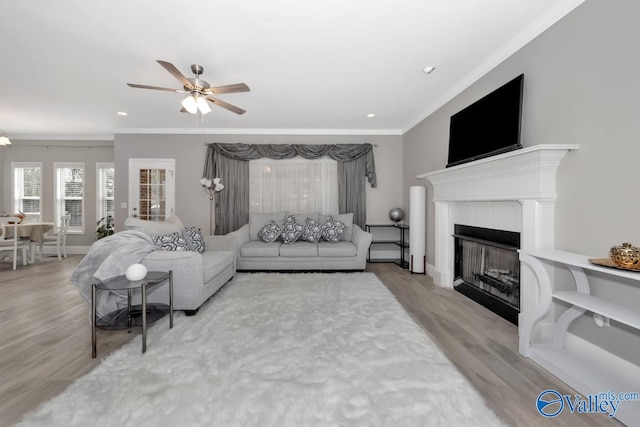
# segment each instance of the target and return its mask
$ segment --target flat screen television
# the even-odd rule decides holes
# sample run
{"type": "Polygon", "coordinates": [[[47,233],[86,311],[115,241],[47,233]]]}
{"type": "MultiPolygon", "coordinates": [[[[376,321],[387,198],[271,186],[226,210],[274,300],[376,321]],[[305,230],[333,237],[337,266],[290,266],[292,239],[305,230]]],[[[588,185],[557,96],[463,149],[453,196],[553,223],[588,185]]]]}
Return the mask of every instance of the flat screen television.
{"type": "Polygon", "coordinates": [[[450,122],[450,135],[447,167],[453,166],[521,148],[520,139],[522,100],[524,74],[522,74],[452,116],[450,122]]]}

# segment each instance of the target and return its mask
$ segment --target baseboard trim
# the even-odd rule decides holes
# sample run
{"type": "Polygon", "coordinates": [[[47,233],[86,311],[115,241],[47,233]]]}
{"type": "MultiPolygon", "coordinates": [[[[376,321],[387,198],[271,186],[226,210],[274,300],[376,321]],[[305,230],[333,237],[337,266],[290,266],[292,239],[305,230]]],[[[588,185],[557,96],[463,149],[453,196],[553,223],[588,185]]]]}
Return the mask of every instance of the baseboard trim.
{"type": "Polygon", "coordinates": [[[439,283],[440,274],[439,273],[434,266],[428,263],[427,262],[426,269],[426,274],[432,278],[434,282],[435,283],[439,283]]]}

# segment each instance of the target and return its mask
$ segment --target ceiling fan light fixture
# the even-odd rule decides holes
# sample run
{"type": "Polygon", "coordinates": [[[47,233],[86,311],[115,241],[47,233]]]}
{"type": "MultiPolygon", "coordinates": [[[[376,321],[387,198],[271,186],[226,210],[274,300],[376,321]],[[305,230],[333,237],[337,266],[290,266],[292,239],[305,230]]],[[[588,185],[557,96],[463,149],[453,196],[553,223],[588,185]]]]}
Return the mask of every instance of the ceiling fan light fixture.
{"type": "Polygon", "coordinates": [[[189,95],[181,102],[182,106],[190,113],[192,114],[196,114],[198,110],[198,107],[197,102],[194,96],[193,95],[189,95]]]}
{"type": "Polygon", "coordinates": [[[246,111],[233,105],[218,99],[211,97],[215,94],[246,92],[250,91],[249,87],[244,83],[239,83],[215,87],[211,87],[208,82],[199,79],[204,70],[202,66],[194,64],[190,67],[195,76],[194,78],[187,78],[172,64],[166,61],[157,60],[157,62],[178,80],[182,85],[182,89],[176,89],[131,83],[127,83],[128,87],[164,91],[187,94],[186,98],[181,101],[182,107],[181,112],[187,112],[195,115],[199,113],[202,115],[207,114],[212,111],[209,102],[214,103],[218,106],[239,115],[243,115],[246,111]]]}
{"type": "Polygon", "coordinates": [[[4,131],[0,130],[0,146],[9,145],[11,145],[11,141],[10,140],[4,131]]]}
{"type": "Polygon", "coordinates": [[[204,97],[200,96],[196,98],[196,103],[198,108],[203,115],[208,113],[212,111],[207,101],[204,97]]]}

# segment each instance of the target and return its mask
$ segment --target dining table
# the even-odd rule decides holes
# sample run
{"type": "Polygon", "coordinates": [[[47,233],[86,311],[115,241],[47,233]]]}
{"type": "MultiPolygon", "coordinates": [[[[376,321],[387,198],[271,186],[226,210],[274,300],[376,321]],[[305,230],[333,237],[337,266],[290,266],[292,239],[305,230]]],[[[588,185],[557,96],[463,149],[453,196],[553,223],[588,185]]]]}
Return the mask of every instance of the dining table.
{"type": "MultiPolygon", "coordinates": [[[[35,262],[35,256],[36,246],[43,242],[46,233],[56,225],[52,222],[36,222],[24,221],[16,225],[17,233],[20,238],[27,238],[31,241],[30,248],[29,263],[35,262]]],[[[5,227],[6,238],[13,238],[14,231],[14,227],[5,227]]]]}

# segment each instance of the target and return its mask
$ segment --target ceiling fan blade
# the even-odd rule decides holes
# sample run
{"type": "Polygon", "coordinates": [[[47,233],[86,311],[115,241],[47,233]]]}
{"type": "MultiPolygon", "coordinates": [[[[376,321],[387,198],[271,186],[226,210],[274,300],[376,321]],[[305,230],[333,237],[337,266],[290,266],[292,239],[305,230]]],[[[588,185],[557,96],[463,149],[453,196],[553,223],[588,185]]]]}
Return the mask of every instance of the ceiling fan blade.
{"type": "Polygon", "coordinates": [[[176,78],[186,87],[191,90],[195,87],[192,84],[174,65],[170,63],[165,61],[157,60],[157,62],[161,65],[168,71],[176,78]]]}
{"type": "Polygon", "coordinates": [[[149,89],[165,91],[179,93],[185,93],[187,92],[181,89],[176,89],[153,86],[145,85],[138,84],[128,83],[126,84],[130,87],[137,88],[149,89]]]}
{"type": "Polygon", "coordinates": [[[221,107],[240,115],[244,114],[246,111],[240,108],[233,105],[220,100],[219,99],[207,97],[206,99],[211,102],[221,107]]]}
{"type": "Polygon", "coordinates": [[[239,84],[234,84],[210,88],[211,91],[216,94],[230,93],[241,92],[249,92],[250,90],[248,86],[244,83],[237,83],[239,84]]]}

